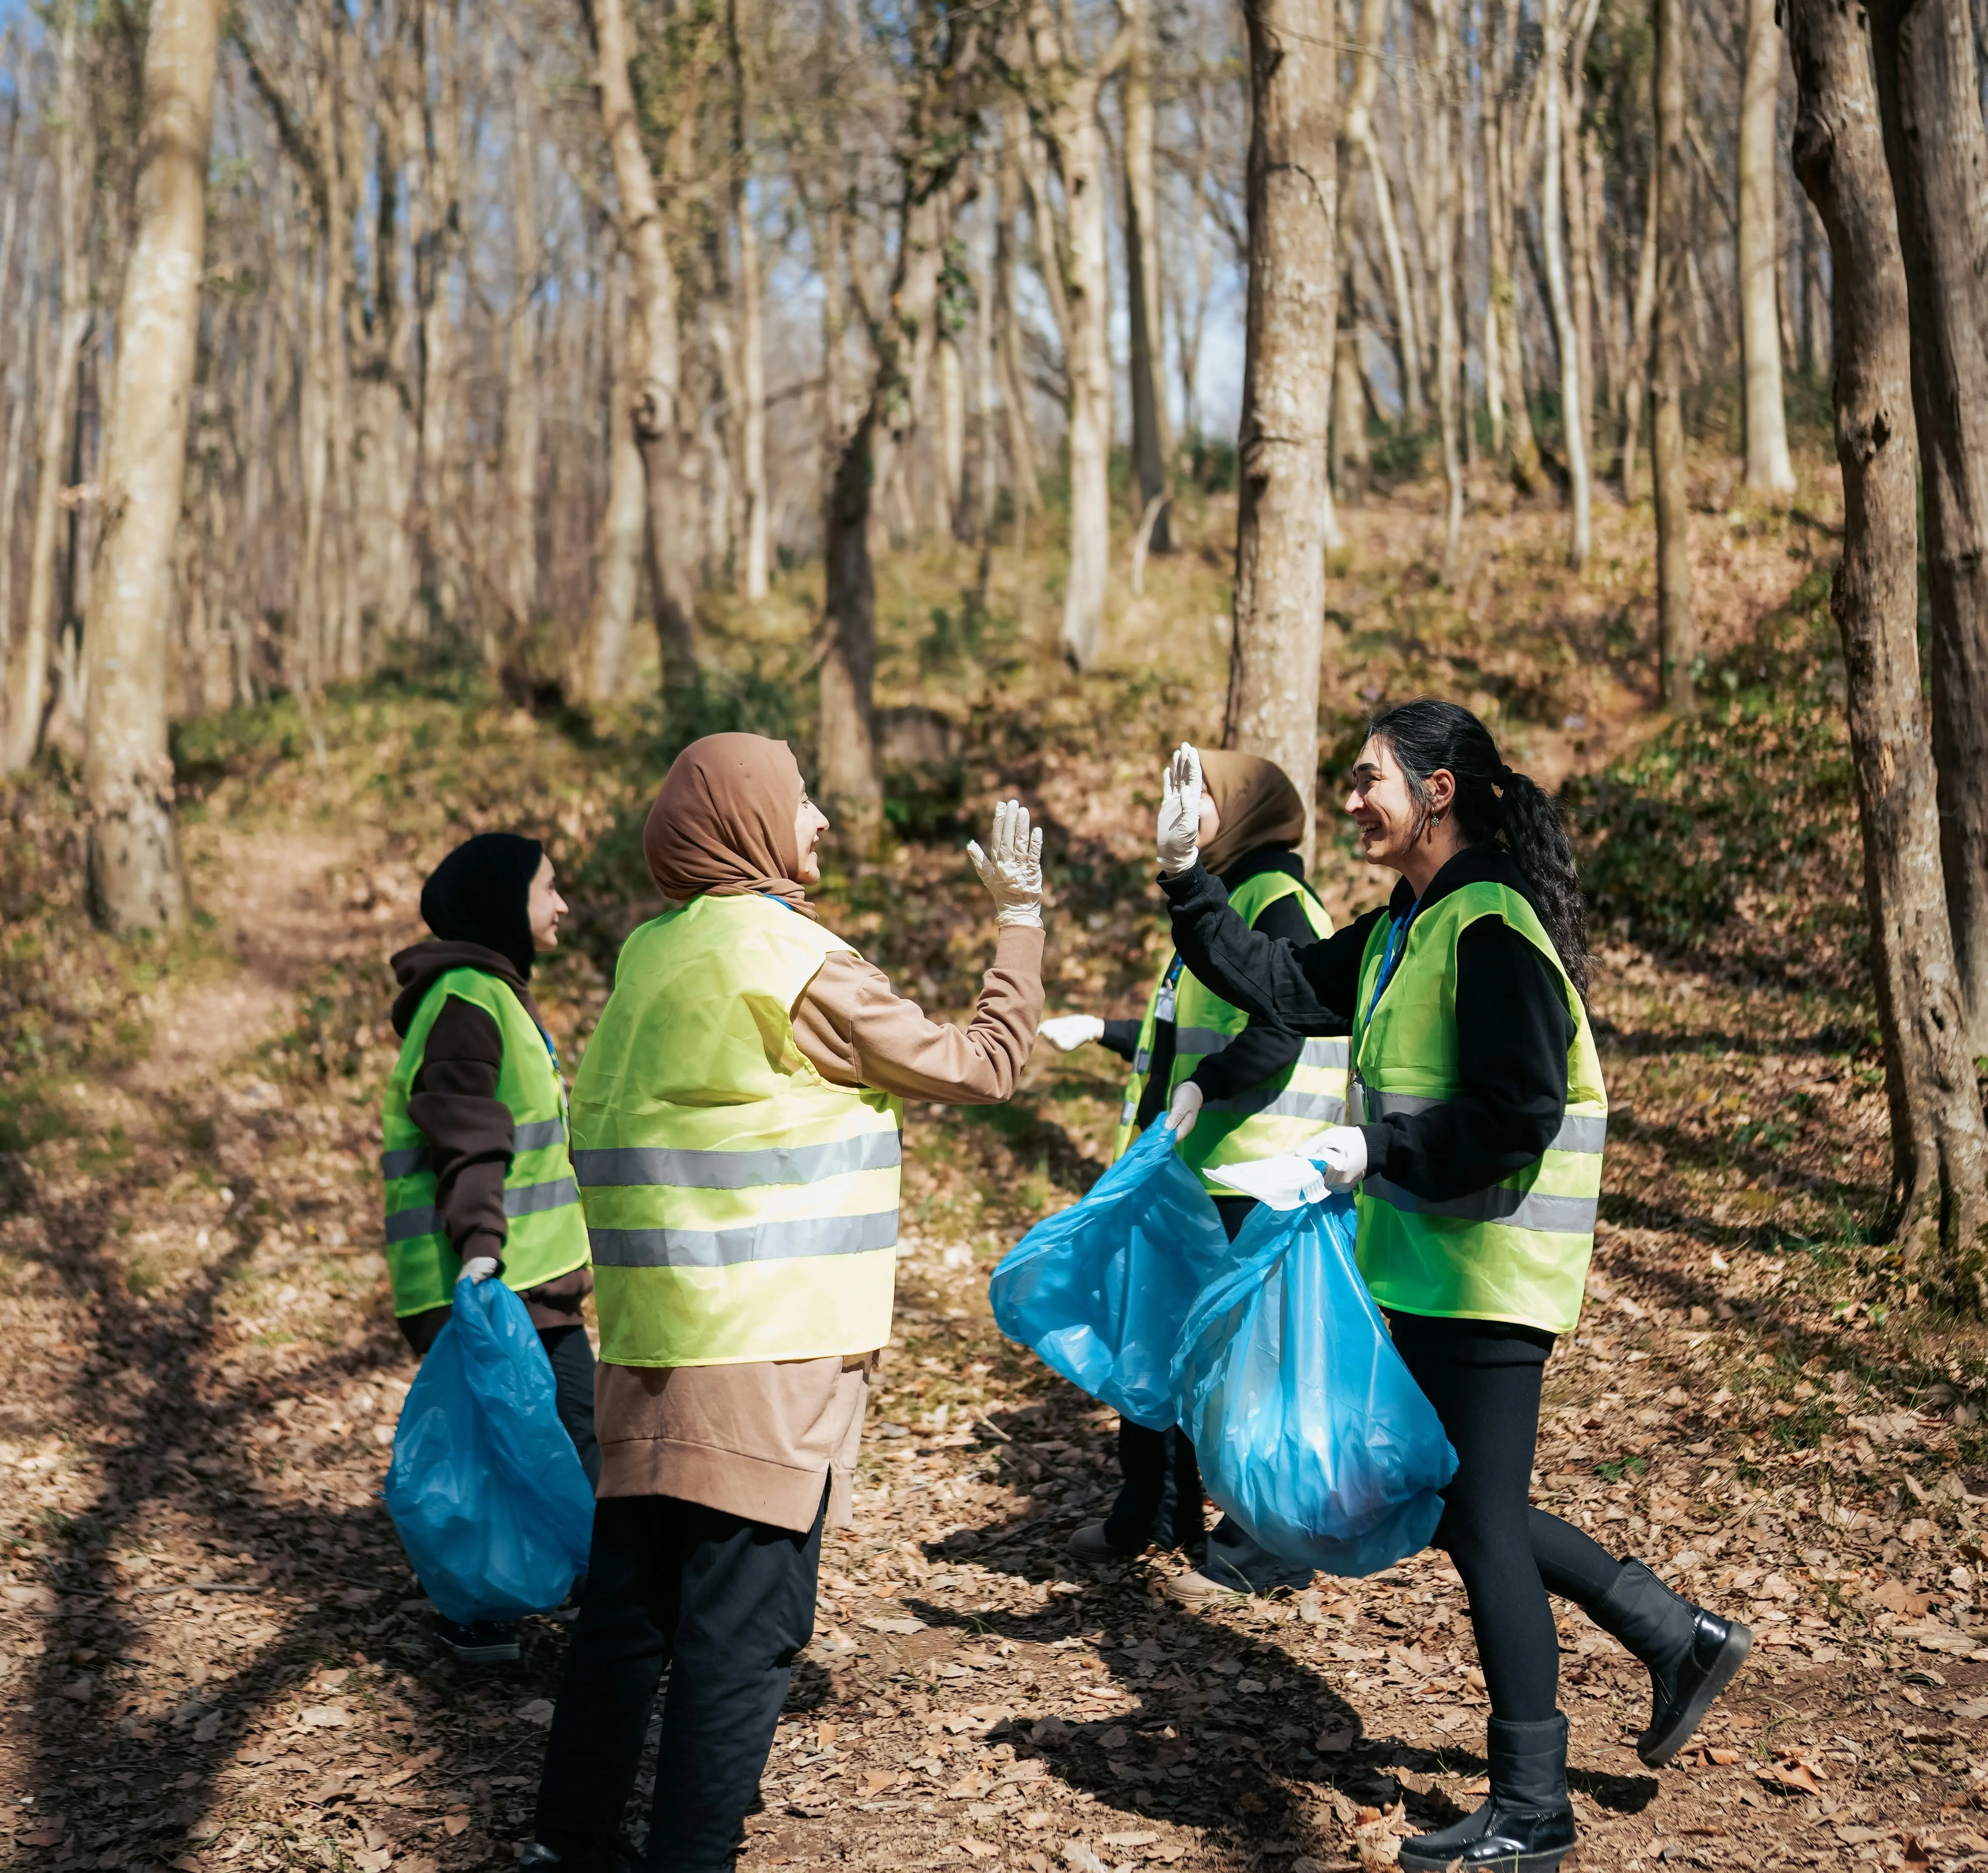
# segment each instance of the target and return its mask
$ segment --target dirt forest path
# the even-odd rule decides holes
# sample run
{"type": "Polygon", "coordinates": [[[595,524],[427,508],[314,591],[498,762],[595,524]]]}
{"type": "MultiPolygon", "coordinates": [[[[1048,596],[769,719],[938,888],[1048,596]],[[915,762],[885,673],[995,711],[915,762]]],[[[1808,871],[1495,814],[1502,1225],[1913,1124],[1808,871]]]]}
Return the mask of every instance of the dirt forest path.
{"type": "MultiPolygon", "coordinates": [[[[103,1084],[73,1087],[73,1132],[8,1165],[0,1242],[22,1274],[0,1297],[8,1364],[0,1406],[0,1827],[31,1873],[462,1872],[509,1865],[522,1841],[564,1636],[554,1619],[530,1620],[520,1668],[468,1675],[438,1658],[377,1491],[411,1367],[387,1318],[377,1242],[374,1090],[393,1052],[381,1009],[350,1028],[336,985],[414,935],[414,869],[364,830],[218,827],[194,841],[198,887],[234,948],[157,995],[150,1057],[103,1084]]],[[[1112,1491],[1111,1418],[999,1339],[986,1312],[986,1273],[1016,1231],[986,1192],[1027,1152],[1060,1164],[1063,1067],[1038,1061],[1013,1118],[913,1114],[898,1322],[864,1453],[856,1528],[826,1543],[820,1611],[750,1828],[746,1866],[1250,1869],[1293,1873],[1386,1864],[1398,1838],[1475,1803],[1484,1706],[1456,1578],[1438,1555],[1278,1601],[1190,1614],[1158,1591],[1173,1557],[1095,1570],[1067,1561],[1063,1541],[1112,1491]]],[[[1638,1672],[1575,1617],[1561,1627],[1586,1868],[1988,1865],[1974,1799],[1987,1780],[1988,1665],[1975,1662],[1980,1474],[1957,1460],[1952,1391],[1899,1382],[1862,1357],[1858,1324],[1786,1296],[1750,1224],[1784,1175],[1764,1154],[1733,1164],[1714,1118],[1736,1083],[1753,1111],[1867,1111],[1872,1097],[1799,1023],[1768,1035],[1756,1006],[1622,948],[1602,958],[1608,1071],[1617,1103],[1605,1226],[1587,1318],[1552,1369],[1538,1498],[1756,1626],[1757,1661],[1682,1764],[1653,1777],[1631,1750],[1647,1696],[1638,1672]]]]}

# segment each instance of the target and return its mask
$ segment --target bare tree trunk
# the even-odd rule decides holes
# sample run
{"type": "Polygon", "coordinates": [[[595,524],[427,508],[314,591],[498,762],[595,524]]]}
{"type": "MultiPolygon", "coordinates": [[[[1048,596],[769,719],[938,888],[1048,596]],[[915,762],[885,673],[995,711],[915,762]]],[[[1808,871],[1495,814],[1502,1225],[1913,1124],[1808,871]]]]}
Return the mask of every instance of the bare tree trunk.
{"type": "MultiPolygon", "coordinates": [[[[30,413],[32,373],[41,337],[42,295],[27,289],[26,272],[32,262],[23,260],[22,287],[13,294],[5,387],[8,413],[4,443],[0,453],[0,766],[3,766],[8,727],[7,701],[12,676],[14,639],[15,543],[28,420],[30,413]]],[[[42,166],[38,163],[31,174],[24,167],[15,172],[17,185],[32,190],[29,246],[31,254],[39,252],[44,188],[42,166]]],[[[0,267],[0,295],[7,291],[7,273],[0,267]]],[[[19,148],[17,128],[13,148],[19,148]]]]}
{"type": "Polygon", "coordinates": [[[1334,377],[1331,417],[1332,455],[1330,472],[1340,501],[1353,501],[1364,491],[1371,468],[1365,392],[1357,357],[1361,339],[1357,326],[1344,323],[1344,310],[1351,299],[1351,281],[1343,277],[1341,292],[1342,317],[1334,349],[1334,377]]]}
{"type": "Polygon", "coordinates": [[[1486,175],[1489,291],[1504,351],[1499,374],[1506,404],[1512,478],[1522,492],[1530,493],[1540,483],[1541,463],[1530,409],[1513,262],[1520,192],[1517,184],[1519,128],[1516,120],[1524,113],[1516,69],[1520,36],[1519,0],[1496,0],[1495,8],[1487,8],[1486,25],[1493,96],[1487,100],[1489,165],[1486,175]]]}
{"type": "Polygon", "coordinates": [[[143,116],[134,212],[134,238],[118,317],[120,347],[104,475],[106,516],[100,571],[85,637],[89,701],[83,779],[92,810],[89,858],[93,908],[114,931],[178,928],[188,914],[173,813],[173,768],[167,745],[167,684],[174,542],[180,522],[204,248],[206,170],[218,38],[219,0],[153,0],[144,53],[143,116]]]}
{"type": "Polygon", "coordinates": [[[1824,278],[1821,241],[1814,213],[1805,201],[1802,221],[1802,263],[1804,282],[1803,326],[1801,336],[1803,371],[1812,378],[1827,374],[1831,369],[1832,343],[1827,309],[1829,296],[1824,278]]]}
{"type": "Polygon", "coordinates": [[[1405,421],[1418,431],[1428,419],[1422,377],[1422,347],[1406,258],[1395,211],[1389,175],[1371,117],[1381,73],[1381,53],[1386,35],[1390,0],[1361,0],[1357,55],[1345,113],[1345,135],[1349,145],[1358,148],[1371,187],[1395,311],[1398,362],[1405,421]]]}
{"type": "Polygon", "coordinates": [[[1935,767],[1925,728],[1917,650],[1917,465],[1907,288],[1860,9],[1841,0],[1790,0],[1787,22],[1800,99],[1793,145],[1796,171],[1826,224],[1834,259],[1837,440],[1845,495],[1845,546],[1831,597],[1845,655],[1847,711],[1858,789],[1872,977],[1879,1008],[1892,1153],[1890,1231],[1904,1242],[1908,1272],[1933,1271],[1969,1312],[1985,1307],[1980,1235],[1988,1215],[1988,1148],[1942,881],[1935,767]]]}
{"type": "Polygon", "coordinates": [[[1065,23],[1043,5],[1030,18],[1029,43],[1043,98],[1040,113],[1057,165],[1063,201],[1059,217],[1046,185],[1033,187],[1033,210],[1043,245],[1044,277],[1062,333],[1068,397],[1067,442],[1070,485],[1069,562],[1059,650],[1074,669],[1094,669],[1102,654],[1110,547],[1109,451],[1113,435],[1105,152],[1099,108],[1101,91],[1130,52],[1130,34],[1121,31],[1107,51],[1087,68],[1065,37],[1065,23]]]}
{"type": "Polygon", "coordinates": [[[1651,391],[1651,345],[1656,292],[1661,144],[1653,138],[1651,166],[1646,182],[1645,221],[1640,246],[1636,289],[1632,312],[1629,363],[1625,374],[1621,482],[1625,503],[1635,502],[1639,434],[1644,411],[1651,391]]]}
{"type": "Polygon", "coordinates": [[[513,290],[506,323],[506,372],[502,471],[505,513],[502,580],[514,634],[528,630],[538,609],[539,592],[537,517],[541,423],[538,394],[540,370],[536,309],[542,259],[538,229],[535,125],[528,100],[529,75],[514,73],[511,143],[513,290]]]}
{"type": "Polygon", "coordinates": [[[607,266],[605,292],[607,335],[605,366],[609,380],[609,458],[608,489],[597,553],[590,691],[599,699],[615,699],[624,695],[633,661],[630,654],[638,597],[647,509],[643,462],[634,426],[634,380],[628,354],[628,291],[618,253],[607,266]]]}
{"type": "Polygon", "coordinates": [[[1693,232],[1689,222],[1684,0],[1653,0],[1655,27],[1655,118],[1658,144],[1653,451],[1658,543],[1658,619],[1659,680],[1662,702],[1675,712],[1686,712],[1694,706],[1694,668],[1698,648],[1689,560],[1689,522],[1682,398],[1683,380],[1683,326],[1689,287],[1687,267],[1693,232]]]}
{"type": "Polygon", "coordinates": [[[1777,0],[1746,0],[1744,70],[1739,134],[1738,269],[1742,360],[1745,387],[1746,485],[1754,490],[1775,494],[1792,493],[1795,483],[1787,440],[1779,347],[1776,194],[1777,120],[1782,37],[1776,19],[1777,0]]]}
{"type": "Polygon", "coordinates": [[[1430,130],[1436,185],[1434,215],[1435,292],[1438,303],[1435,370],[1440,436],[1446,492],[1443,564],[1445,579],[1454,580],[1460,547],[1465,488],[1459,450],[1459,358],[1461,341],[1456,304],[1456,212],[1458,150],[1461,131],[1452,59],[1446,0],[1434,0],[1428,10],[1432,32],[1435,70],[1435,119],[1430,130]]]}
{"type": "Polygon", "coordinates": [[[965,501],[966,401],[964,366],[956,334],[942,329],[938,336],[935,361],[937,385],[937,448],[940,471],[938,480],[944,532],[957,539],[971,538],[972,525],[965,501]]]}
{"type": "Polygon", "coordinates": [[[1308,812],[1301,852],[1308,867],[1314,851],[1310,813],[1317,784],[1319,689],[1324,595],[1321,518],[1327,397],[1333,367],[1337,278],[1336,23],[1333,0],[1262,0],[1246,14],[1251,103],[1246,185],[1250,248],[1239,465],[1235,626],[1223,743],[1276,761],[1296,784],[1308,812]]]}
{"type": "Polygon", "coordinates": [[[769,589],[770,553],[769,500],[766,460],[766,389],[762,269],[758,232],[748,187],[752,173],[751,116],[747,69],[739,28],[739,0],[729,0],[727,22],[733,89],[733,152],[732,208],[738,248],[737,289],[739,305],[740,445],[744,519],[739,583],[747,600],[764,599],[769,589]]]}
{"type": "Polygon", "coordinates": [[[73,0],[62,9],[57,35],[56,235],[61,256],[61,294],[42,385],[35,502],[30,539],[29,584],[21,645],[8,692],[4,766],[10,772],[26,769],[39,750],[46,712],[57,587],[60,506],[79,358],[92,317],[86,231],[93,144],[86,148],[89,118],[79,76],[80,29],[73,0]]]}
{"type": "Polygon", "coordinates": [[[1577,570],[1585,566],[1591,547],[1591,506],[1579,343],[1569,298],[1563,246],[1561,114],[1566,82],[1562,69],[1564,49],[1562,0],[1545,0],[1543,12],[1545,47],[1540,80],[1543,88],[1543,167],[1542,215],[1545,269],[1560,356],[1562,420],[1569,470],[1570,523],[1568,563],[1577,570]]]}
{"type": "Polygon", "coordinates": [[[1971,24],[1962,0],[1878,0],[1868,14],[1885,148],[1895,196],[1909,306],[1913,387],[1925,516],[1925,549],[1931,602],[1932,741],[1939,772],[1942,858],[1956,954],[1976,1055],[1988,1052],[1988,130],[1983,121],[1971,24]]]}
{"type": "Polygon", "coordinates": [[[681,691],[695,683],[698,658],[693,601],[683,560],[688,517],[682,510],[679,463],[678,289],[655,184],[643,144],[629,73],[634,45],[622,0],[580,0],[597,58],[595,79],[599,109],[614,170],[620,238],[633,269],[631,347],[638,387],[634,405],[635,431],[644,461],[649,514],[647,538],[651,590],[666,691],[681,691]]]}
{"type": "MultiPolygon", "coordinates": [[[[1163,342],[1157,199],[1154,173],[1154,109],[1151,87],[1151,38],[1149,0],[1122,0],[1121,8],[1131,38],[1124,93],[1127,279],[1134,465],[1141,512],[1168,491],[1168,462],[1172,452],[1162,385],[1163,342]]],[[[1172,550],[1169,512],[1163,505],[1150,529],[1148,550],[1164,553],[1172,550]]]]}
{"type": "Polygon", "coordinates": [[[1021,333],[1014,304],[1015,254],[1013,232],[1019,220],[1023,182],[1023,152],[1029,133],[1025,107],[1017,100],[1009,100],[1002,110],[1002,141],[998,176],[993,281],[995,351],[999,374],[1017,545],[1026,537],[1027,522],[1039,502],[1039,472],[1021,355],[1021,333]]]}
{"type": "Polygon", "coordinates": [[[454,354],[450,280],[462,244],[460,137],[462,103],[456,46],[457,0],[421,0],[418,25],[424,155],[420,202],[422,225],[415,241],[414,283],[418,308],[416,536],[425,602],[445,617],[454,614],[458,597],[453,556],[445,549],[441,522],[448,480],[454,354]],[[433,81],[427,69],[432,56],[433,81]]]}

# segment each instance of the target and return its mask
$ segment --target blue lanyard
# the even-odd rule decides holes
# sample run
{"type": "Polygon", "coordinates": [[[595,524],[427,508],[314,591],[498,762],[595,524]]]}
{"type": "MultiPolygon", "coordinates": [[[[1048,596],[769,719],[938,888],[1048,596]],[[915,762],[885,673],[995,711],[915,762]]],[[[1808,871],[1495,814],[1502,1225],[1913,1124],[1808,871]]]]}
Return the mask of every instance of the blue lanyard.
{"type": "Polygon", "coordinates": [[[1362,1027],[1370,1025],[1379,1001],[1402,956],[1409,928],[1419,907],[1419,898],[1412,905],[1406,915],[1394,922],[1383,964],[1362,1027]]]}

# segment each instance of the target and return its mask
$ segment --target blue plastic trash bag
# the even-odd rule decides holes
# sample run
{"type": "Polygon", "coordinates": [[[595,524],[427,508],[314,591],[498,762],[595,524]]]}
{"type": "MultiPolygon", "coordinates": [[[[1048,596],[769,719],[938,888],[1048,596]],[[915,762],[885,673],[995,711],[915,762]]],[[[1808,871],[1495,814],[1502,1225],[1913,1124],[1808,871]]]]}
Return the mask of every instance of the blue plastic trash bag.
{"type": "Polygon", "coordinates": [[[995,1322],[1006,1336],[1028,1347],[1054,1370],[1134,1423],[1162,1431],[1175,1422],[1171,1367],[1180,1328],[1196,1296],[1230,1254],[1226,1235],[1211,1197],[1174,1149],[1175,1136],[1163,1121],[1152,1124],[1081,1201],[1038,1223],[999,1264],[989,1281],[995,1322]]]}
{"type": "Polygon", "coordinates": [[[1354,1261],[1354,1212],[1351,1199],[1311,1182],[1311,1197],[1281,1210],[1263,1202],[1236,1239],[1232,1265],[1202,1293],[1183,1327],[1174,1371],[1180,1423],[1193,1442],[1207,1494],[1273,1554],[1345,1577],[1370,1575],[1425,1547],[1435,1530],[1457,1461],[1434,1410],[1405,1368],[1354,1261]]]}
{"type": "Polygon", "coordinates": [[[522,1301],[496,1278],[477,1284],[463,1277],[455,1288],[452,1315],[425,1356],[400,1417],[384,1496],[421,1586],[445,1618],[462,1623],[507,1619],[558,1606],[587,1562],[594,1509],[593,1496],[572,1442],[557,1417],[552,1367],[522,1301]]]}

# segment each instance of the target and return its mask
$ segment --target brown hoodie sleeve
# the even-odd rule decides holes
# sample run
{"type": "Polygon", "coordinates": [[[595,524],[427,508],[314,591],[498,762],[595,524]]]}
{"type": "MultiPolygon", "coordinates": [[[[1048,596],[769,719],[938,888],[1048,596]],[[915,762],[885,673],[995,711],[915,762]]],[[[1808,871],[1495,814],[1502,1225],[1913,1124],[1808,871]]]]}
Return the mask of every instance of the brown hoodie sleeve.
{"type": "Polygon", "coordinates": [[[915,1002],[897,995],[883,971],[850,952],[830,955],[795,1006],[793,1019],[796,1043],[823,1077],[837,1084],[866,1087],[911,1098],[955,1104],[999,1104],[1011,1097],[1033,1046],[1044,1002],[1041,964],[1044,938],[1040,930],[1012,927],[999,930],[993,967],[987,972],[966,1027],[928,1020],[915,1002]]]}
{"type": "Polygon", "coordinates": [[[502,1056],[502,1031],[488,1012],[451,994],[430,1029],[421,1067],[412,1084],[407,1114],[428,1139],[429,1161],[437,1174],[436,1207],[441,1229],[458,1256],[465,1260],[482,1254],[501,1259],[507,1232],[502,1190],[515,1138],[512,1114],[495,1096],[502,1056]]]}

